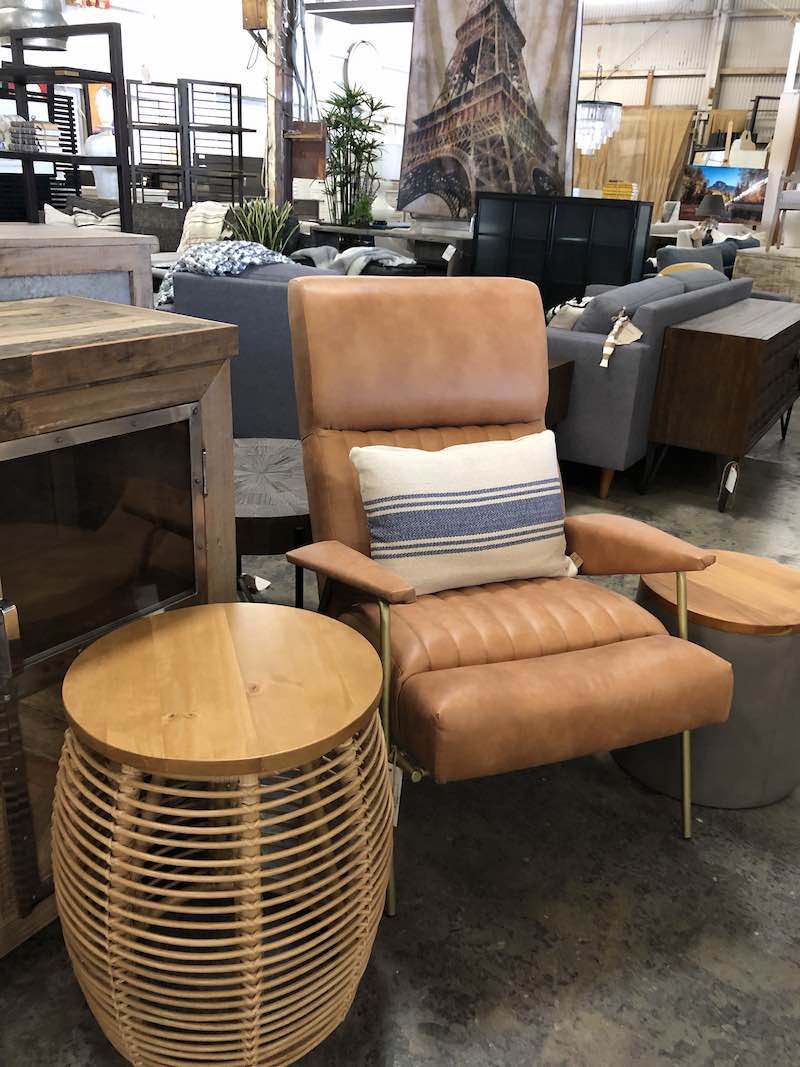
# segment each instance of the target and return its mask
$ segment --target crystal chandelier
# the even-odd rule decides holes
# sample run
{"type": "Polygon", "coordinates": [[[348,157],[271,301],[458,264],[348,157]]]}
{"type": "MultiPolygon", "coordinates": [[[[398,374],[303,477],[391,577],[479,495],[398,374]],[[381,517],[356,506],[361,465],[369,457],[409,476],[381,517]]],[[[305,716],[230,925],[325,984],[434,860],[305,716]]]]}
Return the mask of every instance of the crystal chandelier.
{"type": "Polygon", "coordinates": [[[602,67],[598,65],[596,75],[593,100],[577,101],[575,140],[576,146],[583,155],[592,156],[619,130],[622,116],[622,104],[617,102],[597,100],[597,95],[602,79],[602,67]]]}

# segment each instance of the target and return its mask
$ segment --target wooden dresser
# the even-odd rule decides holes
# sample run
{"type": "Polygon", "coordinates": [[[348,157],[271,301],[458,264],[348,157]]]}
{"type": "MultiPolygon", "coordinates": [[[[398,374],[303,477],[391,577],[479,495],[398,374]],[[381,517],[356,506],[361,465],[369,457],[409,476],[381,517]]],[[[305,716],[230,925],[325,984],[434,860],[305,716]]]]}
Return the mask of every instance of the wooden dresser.
{"type": "Polygon", "coordinates": [[[748,299],[666,329],[650,429],[651,450],[647,461],[651,472],[658,463],[656,452],[672,445],[717,454],[727,462],[723,477],[729,488],[721,488],[719,504],[723,511],[738,479],[738,465],[755,443],[780,419],[785,438],[792,406],[800,394],[800,305],[780,301],[748,299]]]}
{"type": "Polygon", "coordinates": [[[180,607],[235,598],[235,548],[232,432],[229,363],[239,347],[236,327],[134,307],[70,297],[0,302],[0,957],[53,917],[49,826],[54,780],[64,729],[59,683],[73,658],[95,638],[130,619],[180,607]]]}

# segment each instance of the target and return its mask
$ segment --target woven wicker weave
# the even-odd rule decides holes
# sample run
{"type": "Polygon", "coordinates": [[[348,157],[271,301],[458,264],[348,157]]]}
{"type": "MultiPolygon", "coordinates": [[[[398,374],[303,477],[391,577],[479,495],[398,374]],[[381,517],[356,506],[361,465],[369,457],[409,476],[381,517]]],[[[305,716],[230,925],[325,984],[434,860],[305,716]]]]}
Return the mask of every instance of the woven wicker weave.
{"type": "Polygon", "coordinates": [[[383,905],[391,851],[391,804],[385,746],[377,715],[355,737],[301,769],[270,775],[206,781],[165,778],[123,766],[88,750],[68,731],[59,768],[53,826],[53,854],[59,912],[76,974],[96,1018],[118,1051],[137,1067],[181,1067],[217,1064],[251,1067],[292,1063],[317,1044],[344,1019],[368,959],[383,905]]]}

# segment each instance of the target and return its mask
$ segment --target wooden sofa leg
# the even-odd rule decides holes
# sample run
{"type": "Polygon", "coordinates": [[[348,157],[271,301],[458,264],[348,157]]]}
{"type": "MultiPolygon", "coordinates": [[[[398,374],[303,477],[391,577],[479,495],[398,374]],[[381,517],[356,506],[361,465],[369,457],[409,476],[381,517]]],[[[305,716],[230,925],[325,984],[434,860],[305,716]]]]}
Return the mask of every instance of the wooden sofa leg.
{"type": "Polygon", "coordinates": [[[608,498],[612,482],[616,471],[610,467],[601,469],[598,491],[599,498],[604,500],[608,498]]]}

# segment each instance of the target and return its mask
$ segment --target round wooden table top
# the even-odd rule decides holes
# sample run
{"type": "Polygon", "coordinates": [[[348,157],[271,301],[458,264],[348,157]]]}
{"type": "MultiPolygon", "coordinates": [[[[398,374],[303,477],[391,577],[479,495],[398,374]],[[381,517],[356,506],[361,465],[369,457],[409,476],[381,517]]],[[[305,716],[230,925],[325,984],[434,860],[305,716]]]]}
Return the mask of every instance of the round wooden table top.
{"type": "MultiPolygon", "coordinates": [[[[690,620],[713,629],[746,634],[776,635],[800,632],[800,570],[783,565],[771,560],[735,552],[718,550],[716,563],[703,571],[688,573],[688,611],[690,620]]],[[[642,575],[642,583],[666,606],[676,608],[676,582],[674,574],[642,575]]]]}
{"type": "Polygon", "coordinates": [[[70,724],[86,745],[120,763],[153,772],[200,778],[277,772],[302,765],[333,749],[364,725],[378,702],[383,677],[379,657],[367,640],[343,624],[319,614],[287,607],[238,603],[200,606],[140,619],[101,638],[77,657],[64,680],[63,699],[70,724]]]}

